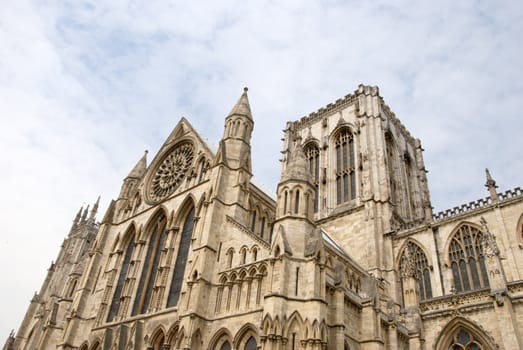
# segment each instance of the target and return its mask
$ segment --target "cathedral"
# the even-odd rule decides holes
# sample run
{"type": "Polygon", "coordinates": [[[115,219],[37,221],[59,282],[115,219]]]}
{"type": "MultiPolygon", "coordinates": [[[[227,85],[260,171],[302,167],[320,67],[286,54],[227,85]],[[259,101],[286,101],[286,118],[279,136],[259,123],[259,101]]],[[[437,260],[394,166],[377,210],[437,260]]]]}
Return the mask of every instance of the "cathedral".
{"type": "Polygon", "coordinates": [[[8,337],[3,350],[59,349],[100,350],[165,350],[169,349],[216,350],[408,350],[466,350],[523,349],[523,192],[520,187],[498,192],[494,178],[486,171],[486,197],[435,214],[432,209],[420,139],[413,137],[380,96],[378,87],[360,85],[355,91],[298,120],[288,122],[284,127],[280,178],[275,197],[254,184],[251,162],[251,135],[255,124],[246,87],[224,122],[223,135],[216,150],[211,148],[184,117],[179,121],[155,156],[144,155],[124,179],[117,199],[112,200],[101,221],[96,218],[98,204],[79,211],[54,263],[49,268],[41,289],[33,297],[18,331],[8,337]]]}

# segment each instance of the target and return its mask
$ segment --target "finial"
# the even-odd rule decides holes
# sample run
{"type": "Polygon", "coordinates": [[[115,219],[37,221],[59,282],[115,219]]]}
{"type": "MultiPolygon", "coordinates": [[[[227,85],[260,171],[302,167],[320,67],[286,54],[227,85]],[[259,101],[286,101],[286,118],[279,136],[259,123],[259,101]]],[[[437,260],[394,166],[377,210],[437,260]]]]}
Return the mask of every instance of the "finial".
{"type": "Polygon", "coordinates": [[[86,220],[88,212],[89,212],[89,206],[88,204],[84,211],[82,215],[81,220],[83,223],[86,220]]]}
{"type": "Polygon", "coordinates": [[[147,149],[144,151],[145,155],[147,155],[149,151],[147,149]]]}
{"type": "Polygon", "coordinates": [[[99,205],[100,200],[100,196],[98,196],[97,200],[94,205],[90,213],[89,220],[90,221],[94,221],[94,218],[97,212],[99,205]]]}
{"type": "Polygon", "coordinates": [[[492,177],[490,173],[488,168],[485,169],[486,173],[486,182],[485,187],[487,187],[490,193],[490,197],[493,202],[497,202],[499,200],[496,189],[497,187],[496,182],[492,177]]]}
{"type": "Polygon", "coordinates": [[[248,87],[244,87],[243,90],[245,92],[249,91],[248,90],[248,87]]]}

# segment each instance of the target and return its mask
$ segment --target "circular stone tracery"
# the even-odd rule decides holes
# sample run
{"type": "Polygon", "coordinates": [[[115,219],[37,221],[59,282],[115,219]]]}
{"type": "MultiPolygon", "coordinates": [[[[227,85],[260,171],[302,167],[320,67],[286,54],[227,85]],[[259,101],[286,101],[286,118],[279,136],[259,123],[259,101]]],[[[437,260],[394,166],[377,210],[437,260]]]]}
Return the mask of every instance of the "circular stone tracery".
{"type": "Polygon", "coordinates": [[[153,201],[157,202],[166,198],[174,192],[183,180],[193,161],[194,155],[194,149],[191,143],[186,142],[177,146],[167,155],[156,169],[150,183],[149,190],[149,198],[153,201]]]}

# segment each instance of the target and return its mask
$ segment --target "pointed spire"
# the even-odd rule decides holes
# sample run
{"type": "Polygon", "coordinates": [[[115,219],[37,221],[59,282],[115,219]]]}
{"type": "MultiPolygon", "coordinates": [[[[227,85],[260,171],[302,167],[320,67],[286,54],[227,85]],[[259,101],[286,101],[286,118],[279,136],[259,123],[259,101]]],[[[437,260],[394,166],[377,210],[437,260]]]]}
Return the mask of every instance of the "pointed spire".
{"type": "Polygon", "coordinates": [[[74,219],[69,234],[71,235],[72,233],[78,225],[82,214],[83,206],[79,209],[79,210],[74,219]]]}
{"type": "Polygon", "coordinates": [[[83,213],[81,218],[81,222],[85,222],[85,221],[87,217],[87,215],[89,211],[89,204],[85,209],[83,213]]]}
{"type": "Polygon", "coordinates": [[[100,196],[98,196],[97,200],[94,205],[90,213],[89,220],[94,222],[94,219],[97,212],[99,206],[100,196]]]}
{"type": "Polygon", "coordinates": [[[492,177],[490,173],[488,168],[485,169],[486,173],[486,182],[485,187],[487,187],[489,191],[491,200],[496,203],[499,199],[498,196],[496,189],[497,187],[496,182],[492,177]]]}
{"type": "Polygon", "coordinates": [[[147,166],[147,158],[148,150],[145,150],[144,154],[131,171],[128,175],[127,177],[130,178],[142,178],[145,173],[147,166]]]}
{"type": "Polygon", "coordinates": [[[236,104],[231,111],[228,116],[239,115],[245,116],[251,120],[252,120],[252,116],[249,102],[247,94],[248,88],[244,86],[244,91],[236,104]]]}

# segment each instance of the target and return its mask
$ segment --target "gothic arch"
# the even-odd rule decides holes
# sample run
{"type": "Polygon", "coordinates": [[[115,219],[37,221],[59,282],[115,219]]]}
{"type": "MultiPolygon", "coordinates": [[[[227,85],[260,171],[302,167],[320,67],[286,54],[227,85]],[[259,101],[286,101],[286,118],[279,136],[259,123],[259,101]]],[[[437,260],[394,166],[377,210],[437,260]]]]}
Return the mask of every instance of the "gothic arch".
{"type": "Polygon", "coordinates": [[[240,329],[237,333],[233,340],[234,348],[237,349],[243,350],[244,349],[247,342],[250,338],[250,337],[254,337],[256,344],[260,344],[258,334],[254,325],[250,323],[245,323],[240,329]]]}
{"type": "Polygon", "coordinates": [[[329,192],[334,194],[333,199],[335,199],[335,205],[343,205],[355,199],[358,190],[356,165],[356,135],[352,126],[347,123],[342,123],[331,133],[329,142],[331,146],[330,156],[333,161],[332,167],[334,170],[334,180],[332,184],[334,190],[329,192]]]}
{"type": "Polygon", "coordinates": [[[292,332],[294,326],[296,325],[299,330],[300,336],[300,338],[303,338],[303,327],[304,323],[303,319],[298,311],[294,311],[290,316],[290,317],[285,320],[283,334],[287,336],[290,340],[289,334],[290,336],[289,332],[292,332]]]}
{"type": "Polygon", "coordinates": [[[183,226],[184,221],[186,217],[194,207],[196,211],[196,207],[195,203],[197,203],[197,202],[192,194],[188,194],[179,207],[175,214],[173,221],[173,226],[175,227],[179,227],[183,226]]]}
{"type": "Polygon", "coordinates": [[[86,341],[85,340],[79,348],[79,350],[88,350],[89,348],[88,342],[86,341]]]}
{"type": "Polygon", "coordinates": [[[470,345],[475,344],[478,346],[474,349],[483,350],[494,350],[499,348],[495,343],[492,337],[487,334],[479,325],[474,322],[463,317],[456,317],[449,322],[440,332],[433,348],[435,350],[445,350],[450,349],[450,346],[456,344],[456,347],[451,349],[461,349],[469,350],[475,348],[469,348],[470,345]],[[468,336],[464,334],[465,332],[468,336]]]}
{"type": "Polygon", "coordinates": [[[223,327],[217,331],[211,339],[209,343],[209,349],[214,350],[220,350],[222,346],[225,342],[229,342],[230,345],[231,343],[231,349],[232,347],[232,340],[233,338],[230,332],[227,328],[223,327]]]}
{"type": "Polygon", "coordinates": [[[173,346],[178,336],[179,326],[179,322],[177,321],[172,325],[166,333],[166,344],[173,346]]]}
{"type": "Polygon", "coordinates": [[[400,261],[402,256],[410,243],[414,244],[418,247],[419,247],[426,257],[428,262],[429,266],[433,266],[432,260],[432,256],[427,250],[424,245],[414,238],[410,237],[404,241],[401,246],[396,256],[395,267],[397,271],[399,271],[400,265],[400,261]]]}
{"type": "Polygon", "coordinates": [[[433,294],[432,289],[432,266],[428,255],[423,246],[413,239],[409,238],[404,243],[396,261],[396,268],[399,273],[400,285],[403,293],[404,287],[403,283],[406,277],[414,277],[418,284],[420,301],[432,298],[433,294]]]}
{"type": "MultiPolygon", "coordinates": [[[[448,252],[452,241],[452,239],[457,232],[464,226],[469,226],[474,228],[478,230],[482,233],[483,233],[481,226],[477,224],[470,221],[462,221],[457,223],[455,227],[452,229],[447,237],[445,244],[445,252],[448,252]]],[[[450,266],[451,261],[448,255],[449,254],[444,254],[444,258],[443,261],[450,266]]]]}
{"type": "Polygon", "coordinates": [[[447,264],[451,270],[454,286],[457,292],[463,292],[489,287],[489,281],[485,263],[485,256],[483,250],[483,241],[484,233],[478,225],[468,222],[462,222],[457,225],[449,236],[446,245],[445,256],[447,264]]]}
{"type": "Polygon", "coordinates": [[[158,220],[161,216],[164,216],[167,221],[169,211],[162,205],[159,206],[159,207],[155,209],[153,213],[149,218],[144,226],[143,225],[144,229],[140,232],[140,237],[137,238],[140,240],[148,240],[152,234],[153,229],[158,220]]]}
{"type": "Polygon", "coordinates": [[[158,349],[158,350],[162,349],[161,347],[166,341],[165,330],[163,326],[159,325],[151,334],[149,338],[149,342],[148,342],[150,347],[155,350],[158,349]]]}
{"type": "Polygon", "coordinates": [[[117,239],[118,241],[119,242],[115,242],[115,245],[113,251],[120,250],[124,251],[127,247],[130,242],[132,241],[136,241],[137,237],[137,226],[134,220],[133,219],[126,229],[123,235],[119,235],[117,239]]]}

